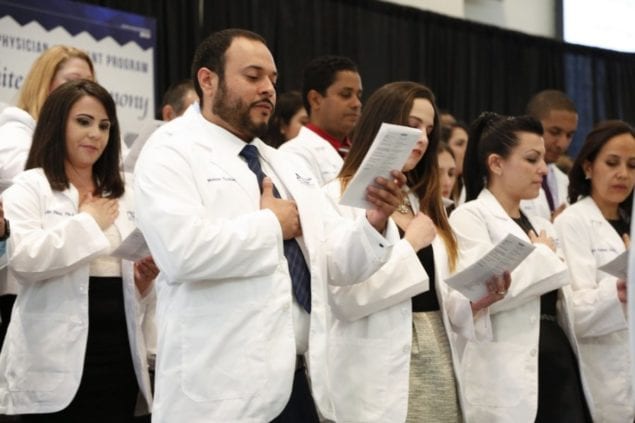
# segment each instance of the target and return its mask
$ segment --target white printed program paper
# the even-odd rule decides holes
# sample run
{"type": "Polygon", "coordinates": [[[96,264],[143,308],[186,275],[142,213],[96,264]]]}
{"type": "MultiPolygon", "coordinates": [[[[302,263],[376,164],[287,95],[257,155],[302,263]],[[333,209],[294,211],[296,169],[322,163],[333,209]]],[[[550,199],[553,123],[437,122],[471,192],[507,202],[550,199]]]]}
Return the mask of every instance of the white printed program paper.
{"type": "Polygon", "coordinates": [[[506,271],[512,272],[535,248],[535,246],[511,234],[509,234],[479,260],[462,271],[445,280],[447,284],[460,292],[472,301],[476,301],[480,299],[488,293],[486,281],[494,275],[499,275],[506,271]]]}
{"type": "Polygon", "coordinates": [[[401,170],[416,143],[421,137],[422,132],[418,129],[394,124],[383,123],[380,128],[372,144],[360,166],[348,185],[341,199],[339,204],[366,209],[371,206],[366,199],[366,190],[368,186],[373,184],[377,177],[391,178],[390,171],[395,170],[401,170]]]}
{"type": "Polygon", "coordinates": [[[141,231],[137,228],[129,234],[122,242],[119,247],[114,250],[111,254],[112,256],[131,261],[136,261],[151,255],[150,251],[148,247],[141,231]]]}
{"type": "Polygon", "coordinates": [[[626,281],[628,270],[629,250],[626,250],[610,261],[599,267],[599,271],[600,270],[609,274],[617,277],[626,281]]]}

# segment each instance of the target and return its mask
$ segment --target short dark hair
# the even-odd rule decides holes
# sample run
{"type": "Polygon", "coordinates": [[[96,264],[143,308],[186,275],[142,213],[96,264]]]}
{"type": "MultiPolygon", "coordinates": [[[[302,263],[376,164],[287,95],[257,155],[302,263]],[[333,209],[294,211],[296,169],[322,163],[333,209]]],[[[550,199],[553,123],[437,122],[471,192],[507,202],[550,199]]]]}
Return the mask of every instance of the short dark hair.
{"type": "Polygon", "coordinates": [[[261,42],[266,45],[264,38],[258,34],[244,29],[231,28],[215,32],[211,34],[201,42],[195,51],[191,68],[192,80],[202,109],[203,103],[203,94],[198,79],[197,74],[200,68],[208,68],[219,76],[220,81],[224,81],[225,61],[225,53],[235,38],[246,38],[252,40],[261,42]]]}
{"type": "Polygon", "coordinates": [[[518,133],[523,132],[531,133],[542,136],[543,130],[541,123],[536,119],[530,116],[505,116],[492,112],[484,112],[470,125],[469,140],[463,164],[463,173],[466,190],[466,201],[475,199],[486,185],[487,178],[489,177],[488,158],[491,154],[497,154],[504,158],[508,157],[512,150],[519,142],[518,133]]]}
{"type": "MultiPolygon", "coordinates": [[[[609,120],[598,123],[589,133],[569,172],[569,179],[568,194],[569,202],[573,204],[581,198],[591,194],[591,181],[586,178],[584,167],[585,162],[589,162],[593,163],[601,149],[614,137],[624,134],[629,134],[635,138],[635,128],[623,121],[617,120],[609,120]]],[[[620,208],[627,216],[630,219],[632,207],[632,202],[633,192],[620,204],[620,208]]]]}
{"type": "Polygon", "coordinates": [[[553,110],[562,110],[571,112],[577,114],[577,110],[572,99],[567,96],[564,92],[557,90],[550,89],[541,91],[534,95],[527,104],[526,113],[538,120],[542,120],[544,118],[553,110]]]}
{"type": "Polygon", "coordinates": [[[303,78],[302,97],[304,102],[304,106],[308,114],[311,114],[310,105],[308,99],[308,94],[313,89],[325,97],[327,89],[334,83],[338,72],[343,71],[349,71],[359,73],[356,64],[348,57],[329,55],[325,55],[313,59],[304,67],[303,78]]]}
{"type": "Polygon", "coordinates": [[[120,163],[120,131],[116,113],[115,103],[107,90],[95,82],[87,80],[76,80],[65,83],[57,88],[49,95],[42,108],[35,128],[32,143],[26,163],[25,170],[42,167],[52,189],[56,191],[62,191],[69,188],[69,181],[65,171],[64,161],[67,156],[66,145],[66,129],[71,108],[77,101],[86,96],[93,97],[102,104],[110,121],[109,135],[107,144],[102,154],[93,166],[93,174],[96,186],[94,194],[111,198],[118,198],[123,195],[125,187],[119,167],[120,163]]]}
{"type": "Polygon", "coordinates": [[[161,108],[169,104],[174,111],[176,115],[181,115],[184,111],[184,97],[190,90],[194,90],[194,85],[191,79],[186,79],[180,81],[173,84],[168,88],[164,94],[161,108]]]}
{"type": "Polygon", "coordinates": [[[281,132],[282,125],[288,125],[290,121],[297,112],[304,107],[302,97],[299,91],[290,91],[281,94],[277,99],[274,113],[269,121],[267,133],[263,139],[267,144],[275,148],[277,148],[285,142],[286,140],[281,132]]]}

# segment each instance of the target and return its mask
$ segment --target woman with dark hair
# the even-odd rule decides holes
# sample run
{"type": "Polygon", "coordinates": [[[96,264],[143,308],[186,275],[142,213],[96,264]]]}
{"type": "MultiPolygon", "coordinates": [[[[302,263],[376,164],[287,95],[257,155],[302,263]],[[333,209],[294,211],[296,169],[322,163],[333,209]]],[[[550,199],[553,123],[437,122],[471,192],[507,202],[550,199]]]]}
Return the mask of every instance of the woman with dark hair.
{"type": "Polygon", "coordinates": [[[285,142],[297,136],[301,127],[308,123],[308,116],[301,95],[298,91],[290,91],[280,95],[277,99],[274,113],[269,121],[267,133],[263,139],[270,146],[277,148],[285,142]]]}
{"type": "Polygon", "coordinates": [[[158,271],[150,256],[133,263],[109,255],[134,228],[131,196],[119,171],[120,154],[119,128],[113,99],[104,88],[89,80],[77,80],[62,85],[51,93],[42,107],[24,172],[15,179],[14,183],[3,195],[6,215],[11,219],[12,234],[9,240],[9,274],[21,286],[0,358],[0,413],[5,414],[23,414],[22,422],[124,421],[132,421],[139,391],[147,411],[151,398],[145,346],[140,326],[146,304],[154,297],[152,283],[158,271]]]}
{"type": "Polygon", "coordinates": [[[544,159],[545,150],[541,123],[529,116],[509,117],[487,112],[478,117],[470,128],[470,138],[464,164],[467,201],[452,213],[450,221],[458,239],[462,268],[472,264],[510,233],[536,247],[511,273],[510,289],[498,292],[503,299],[490,308],[493,337],[489,342],[468,342],[461,354],[461,370],[467,402],[465,413],[468,421],[483,422],[590,422],[573,349],[558,322],[563,322],[565,329],[571,331],[566,315],[558,311],[567,310],[566,295],[569,291],[566,266],[558,253],[554,230],[550,222],[539,217],[527,217],[520,211],[520,200],[537,196],[547,169],[544,159]]]}
{"type": "MultiPolygon", "coordinates": [[[[95,79],[94,67],[89,55],[84,51],[71,46],[57,45],[47,49],[36,59],[21,84],[16,105],[7,107],[0,112],[0,178],[5,184],[10,183],[13,178],[24,170],[25,163],[32,140],[33,132],[43,104],[51,91],[63,83],[75,79],[95,79]]],[[[0,269],[0,347],[5,336],[17,292],[17,288],[8,277],[6,269],[0,269]]]]}
{"type": "Polygon", "coordinates": [[[362,116],[353,133],[351,150],[337,179],[326,185],[324,189],[341,215],[354,219],[363,216],[363,211],[338,204],[340,197],[363,160],[383,122],[413,127],[421,130],[422,134],[402,169],[407,177],[407,187],[401,205],[392,217],[403,238],[394,247],[389,260],[375,275],[364,283],[331,289],[331,307],[335,318],[330,331],[332,375],[333,400],[338,421],[385,422],[462,421],[454,369],[453,348],[459,334],[471,338],[486,336],[487,328],[479,323],[489,304],[499,298],[490,295],[473,305],[466,298],[442,282],[455,267],[458,254],[455,238],[448,223],[441,196],[436,152],[439,138],[438,114],[432,92],[426,87],[414,82],[393,82],[380,87],[369,99],[362,116]]]}
{"type": "Polygon", "coordinates": [[[589,133],[569,174],[569,200],[571,205],[558,216],[554,224],[567,260],[573,293],[572,311],[575,331],[578,343],[578,357],[583,378],[590,391],[590,408],[594,421],[625,421],[632,422],[635,418],[635,409],[632,399],[632,371],[630,361],[627,311],[626,280],[600,271],[599,267],[615,258],[630,246],[630,222],[635,180],[635,129],[623,121],[612,120],[600,123],[589,133]]]}
{"type": "Polygon", "coordinates": [[[456,171],[457,167],[454,152],[445,142],[440,142],[437,151],[437,158],[439,170],[439,175],[442,199],[447,211],[449,215],[456,205],[456,204],[452,196],[453,191],[457,181],[457,175],[456,171]]]}
{"type": "Polygon", "coordinates": [[[465,200],[465,196],[463,178],[463,167],[465,154],[468,144],[469,139],[467,126],[461,122],[452,122],[442,127],[441,134],[441,139],[453,152],[456,164],[456,177],[457,179],[452,192],[451,199],[457,204],[462,204],[465,200]]]}

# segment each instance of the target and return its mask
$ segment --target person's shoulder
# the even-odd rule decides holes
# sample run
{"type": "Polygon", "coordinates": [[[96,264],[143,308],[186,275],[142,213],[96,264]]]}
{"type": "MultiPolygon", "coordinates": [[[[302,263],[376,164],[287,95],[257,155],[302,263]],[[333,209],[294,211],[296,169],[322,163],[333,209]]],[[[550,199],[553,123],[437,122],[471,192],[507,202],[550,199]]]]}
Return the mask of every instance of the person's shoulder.
{"type": "Polygon", "coordinates": [[[10,198],[15,192],[29,190],[37,192],[46,192],[51,191],[49,182],[42,168],[35,168],[33,169],[25,170],[14,177],[11,186],[7,190],[3,192],[3,197],[10,198]]]}
{"type": "Polygon", "coordinates": [[[586,197],[573,204],[566,207],[555,219],[555,223],[560,222],[571,222],[582,223],[590,219],[592,212],[593,203],[590,197],[586,197]]]}
{"type": "Polygon", "coordinates": [[[23,109],[13,106],[9,106],[2,110],[0,114],[0,127],[7,125],[14,125],[25,126],[31,128],[31,129],[35,127],[35,121],[31,115],[23,109]]]}
{"type": "Polygon", "coordinates": [[[328,142],[311,130],[305,127],[301,127],[300,131],[296,137],[289,140],[282,144],[279,149],[285,151],[292,151],[294,152],[298,150],[311,150],[322,144],[322,142],[328,142]]]}

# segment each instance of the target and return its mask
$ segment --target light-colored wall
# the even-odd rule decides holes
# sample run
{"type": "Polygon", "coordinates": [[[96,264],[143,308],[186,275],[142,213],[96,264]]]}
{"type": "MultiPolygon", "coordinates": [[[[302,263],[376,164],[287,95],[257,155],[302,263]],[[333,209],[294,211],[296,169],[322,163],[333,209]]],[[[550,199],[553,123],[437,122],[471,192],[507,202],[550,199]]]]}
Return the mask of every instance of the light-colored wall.
{"type": "Polygon", "coordinates": [[[555,0],[534,0],[530,1],[522,0],[383,0],[409,6],[438,13],[492,25],[529,34],[553,38],[556,36],[556,29],[555,0]]]}

